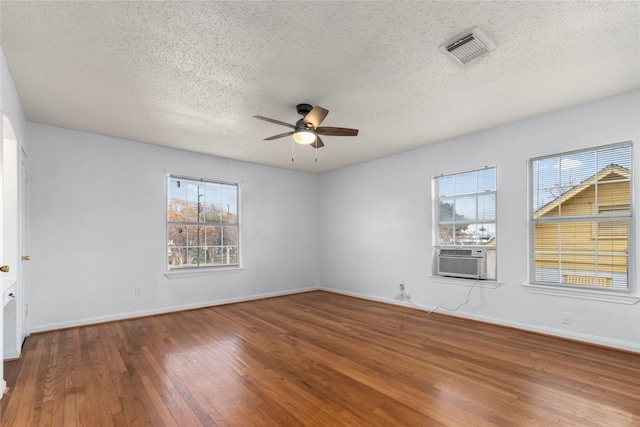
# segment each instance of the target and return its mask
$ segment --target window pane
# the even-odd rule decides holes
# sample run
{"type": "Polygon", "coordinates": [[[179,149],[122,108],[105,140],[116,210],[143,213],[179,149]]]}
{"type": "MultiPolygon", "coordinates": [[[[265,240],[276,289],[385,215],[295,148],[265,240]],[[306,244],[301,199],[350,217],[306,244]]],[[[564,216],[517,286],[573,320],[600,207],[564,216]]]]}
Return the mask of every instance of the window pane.
{"type": "Polygon", "coordinates": [[[455,206],[455,210],[456,220],[460,219],[465,221],[476,220],[476,199],[475,195],[470,197],[461,197],[456,199],[455,206]]]}
{"type": "Polygon", "coordinates": [[[559,223],[540,223],[535,225],[534,230],[534,248],[536,253],[545,252],[553,252],[557,253],[559,250],[560,239],[559,238],[559,223]]]}
{"type": "Polygon", "coordinates": [[[598,185],[597,202],[597,206],[598,210],[592,214],[609,214],[630,216],[630,181],[625,181],[623,182],[617,182],[601,183],[598,185]]]}
{"type": "Polygon", "coordinates": [[[187,226],[187,244],[190,246],[198,246],[200,243],[200,235],[199,230],[200,232],[200,227],[198,226],[187,226]]]}
{"type": "Polygon", "coordinates": [[[558,186],[559,180],[559,158],[550,158],[538,160],[533,162],[532,171],[533,173],[532,177],[533,181],[532,185],[534,197],[534,213],[558,198],[560,194],[558,186]]]}
{"type": "Polygon", "coordinates": [[[169,246],[187,246],[187,236],[186,227],[181,225],[172,225],[168,227],[168,242],[169,246]]]}
{"type": "Polygon", "coordinates": [[[205,235],[204,244],[207,246],[216,246],[221,245],[221,239],[222,235],[221,231],[221,227],[209,226],[205,226],[205,235]]]}
{"type": "Polygon", "coordinates": [[[185,222],[198,222],[198,205],[199,185],[189,182],[183,182],[182,186],[186,187],[186,215],[185,222]]]}
{"type": "Polygon", "coordinates": [[[631,166],[631,146],[623,146],[608,149],[598,150],[597,154],[598,160],[597,169],[601,170],[610,165],[616,165],[625,169],[630,170],[631,166]]]}
{"type": "Polygon", "coordinates": [[[221,212],[220,208],[221,204],[221,195],[220,184],[206,183],[204,190],[204,204],[205,216],[204,221],[208,223],[221,223],[221,212]]]}
{"type": "Polygon", "coordinates": [[[237,232],[237,228],[235,227],[223,227],[223,244],[229,246],[233,246],[237,245],[238,239],[237,232]]]}
{"type": "MultiPolygon", "coordinates": [[[[596,245],[596,241],[591,238],[592,222],[567,222],[559,225],[560,241],[560,247],[562,252],[567,253],[595,253],[596,245]]],[[[595,269],[595,264],[591,264],[584,267],[594,271],[595,269]]]]}
{"type": "Polygon", "coordinates": [[[215,247],[210,247],[208,246],[202,249],[204,249],[204,264],[208,266],[214,266],[215,264],[215,247]]]}
{"type": "Polygon", "coordinates": [[[223,223],[237,223],[237,186],[224,185],[222,188],[222,205],[223,211],[222,215],[223,223]]]}
{"type": "Polygon", "coordinates": [[[486,191],[496,191],[496,168],[489,168],[487,169],[481,170],[477,172],[478,176],[478,187],[477,191],[480,193],[486,191]]]}
{"type": "Polygon", "coordinates": [[[185,263],[187,259],[187,248],[182,248],[174,247],[169,249],[168,258],[168,262],[170,266],[175,267],[182,267],[185,263]]]}
{"type": "Polygon", "coordinates": [[[628,223],[625,221],[603,221],[595,223],[597,230],[598,251],[602,251],[620,253],[627,252],[628,247],[629,231],[628,223]]]}
{"type": "Polygon", "coordinates": [[[561,170],[559,175],[560,179],[557,183],[564,187],[570,187],[578,184],[582,182],[586,179],[595,175],[596,171],[595,152],[591,151],[575,153],[561,156],[560,164],[561,170]]]}
{"type": "Polygon", "coordinates": [[[480,224],[482,223],[474,224],[476,223],[465,226],[465,230],[461,230],[461,232],[464,244],[469,245],[486,245],[489,241],[495,237],[495,224],[480,224]]]}
{"type": "Polygon", "coordinates": [[[495,194],[489,194],[485,195],[478,196],[478,220],[486,221],[495,219],[495,211],[496,205],[495,194]]]}
{"type": "Polygon", "coordinates": [[[455,191],[454,192],[455,176],[443,176],[438,179],[439,189],[439,197],[454,195],[455,191]]]}
{"type": "Polygon", "coordinates": [[[560,216],[589,216],[594,214],[594,204],[596,187],[592,184],[587,185],[579,185],[572,187],[563,189],[563,194],[561,198],[554,202],[558,209],[560,216]]]}
{"type": "Polygon", "coordinates": [[[616,289],[626,289],[628,286],[627,280],[628,274],[628,257],[624,256],[599,256],[598,273],[600,286],[609,287],[616,289]]]}
{"type": "Polygon", "coordinates": [[[454,220],[454,199],[442,199],[439,204],[439,218],[440,222],[450,222],[454,220]]]}
{"type": "Polygon", "coordinates": [[[168,195],[167,218],[168,221],[182,222],[186,221],[187,206],[185,198],[185,193],[180,180],[172,178],[169,178],[168,185],[168,195]]]}
{"type": "Polygon", "coordinates": [[[480,245],[484,245],[492,241],[495,237],[495,223],[479,223],[467,226],[466,234],[468,238],[469,244],[480,245]]]}
{"type": "Polygon", "coordinates": [[[221,260],[221,264],[228,265],[233,264],[237,262],[237,258],[235,248],[234,246],[223,246],[221,252],[222,256],[221,260]]]}
{"type": "Polygon", "coordinates": [[[440,244],[450,245],[454,244],[454,226],[452,225],[440,225],[439,228],[439,240],[440,244]]]}
{"type": "Polygon", "coordinates": [[[212,260],[213,264],[218,265],[224,265],[223,248],[219,246],[216,247],[212,248],[212,260]]]}
{"type": "Polygon", "coordinates": [[[227,264],[237,264],[238,262],[238,257],[237,246],[227,246],[226,249],[226,256],[227,264]]]}
{"type": "Polygon", "coordinates": [[[474,171],[472,172],[463,173],[455,175],[455,194],[459,195],[464,194],[475,193],[477,190],[477,173],[474,171]]]}
{"type": "Polygon", "coordinates": [[[551,259],[551,255],[545,254],[536,254],[535,280],[539,282],[560,283],[560,278],[559,271],[557,267],[557,256],[551,259]]]}
{"type": "Polygon", "coordinates": [[[201,256],[201,248],[197,247],[189,247],[187,250],[187,262],[188,266],[197,266],[200,264],[201,256]]]}

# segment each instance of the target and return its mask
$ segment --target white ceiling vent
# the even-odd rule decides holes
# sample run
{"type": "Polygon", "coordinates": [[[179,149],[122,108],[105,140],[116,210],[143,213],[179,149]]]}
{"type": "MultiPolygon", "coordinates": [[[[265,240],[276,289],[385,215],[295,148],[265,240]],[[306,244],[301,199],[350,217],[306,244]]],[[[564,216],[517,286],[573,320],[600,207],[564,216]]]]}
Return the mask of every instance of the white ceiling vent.
{"type": "Polygon", "coordinates": [[[486,34],[476,27],[471,30],[457,36],[440,46],[440,49],[453,59],[457,63],[462,65],[486,53],[495,49],[496,45],[486,34]]]}

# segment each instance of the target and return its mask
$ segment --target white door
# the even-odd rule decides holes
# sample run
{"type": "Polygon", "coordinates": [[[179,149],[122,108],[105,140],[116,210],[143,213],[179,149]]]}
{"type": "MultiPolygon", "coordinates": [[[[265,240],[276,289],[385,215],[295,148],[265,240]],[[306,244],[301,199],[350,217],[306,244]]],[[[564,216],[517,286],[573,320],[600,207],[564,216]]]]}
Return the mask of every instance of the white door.
{"type": "MultiPolygon", "coordinates": [[[[3,172],[2,165],[3,143],[5,135],[8,135],[10,129],[5,129],[10,123],[4,114],[0,123],[0,134],[3,138],[0,138],[0,265],[4,265],[3,263],[4,259],[3,254],[3,240],[4,230],[2,230],[3,192],[1,191],[2,187],[2,180],[3,172]]],[[[4,355],[4,338],[3,336],[4,324],[3,320],[4,316],[0,316],[0,355],[4,355]]],[[[0,397],[3,395],[6,388],[6,383],[4,379],[3,367],[4,363],[0,363],[0,397]]],[[[4,273],[0,273],[0,281],[3,285],[3,303],[4,301],[4,285],[2,275],[4,273]]]]}
{"type": "Polygon", "coordinates": [[[27,218],[28,218],[28,184],[29,180],[28,165],[28,155],[22,147],[20,150],[20,173],[21,177],[19,187],[19,211],[19,233],[20,253],[21,257],[19,277],[20,295],[20,303],[18,315],[18,345],[20,349],[25,338],[29,334],[28,323],[28,272],[29,260],[27,218]]]}
{"type": "Polygon", "coordinates": [[[21,295],[20,278],[21,274],[20,261],[20,197],[19,192],[21,186],[19,168],[21,156],[17,139],[12,126],[8,118],[3,115],[2,168],[2,206],[0,210],[2,214],[2,256],[0,265],[4,266],[4,270],[1,274],[3,285],[3,359],[19,357],[21,345],[21,309],[21,295]]]}

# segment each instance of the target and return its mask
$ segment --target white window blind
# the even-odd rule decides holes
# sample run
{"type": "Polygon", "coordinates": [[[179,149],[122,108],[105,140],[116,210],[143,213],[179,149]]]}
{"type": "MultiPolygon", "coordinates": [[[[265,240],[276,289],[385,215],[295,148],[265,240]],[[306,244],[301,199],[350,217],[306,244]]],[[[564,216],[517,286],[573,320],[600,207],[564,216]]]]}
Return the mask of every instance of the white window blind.
{"type": "Polygon", "coordinates": [[[496,233],[496,167],[488,167],[482,169],[447,175],[435,177],[438,203],[437,226],[438,245],[495,245],[496,233]]]}
{"type": "Polygon", "coordinates": [[[631,182],[631,143],[615,145],[539,158],[531,159],[531,188],[532,278],[533,283],[625,290],[629,288],[629,246],[631,238],[632,213],[631,182]]]}

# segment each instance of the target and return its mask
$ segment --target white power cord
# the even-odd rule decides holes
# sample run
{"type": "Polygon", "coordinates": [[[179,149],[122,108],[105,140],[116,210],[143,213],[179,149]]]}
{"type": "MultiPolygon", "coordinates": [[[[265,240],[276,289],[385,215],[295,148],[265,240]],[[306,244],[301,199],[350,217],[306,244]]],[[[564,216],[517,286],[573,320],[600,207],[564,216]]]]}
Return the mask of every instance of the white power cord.
{"type": "Polygon", "coordinates": [[[469,298],[472,291],[477,284],[478,284],[479,280],[476,280],[471,287],[467,293],[465,301],[459,305],[454,309],[448,308],[441,305],[437,305],[433,310],[427,310],[417,305],[411,300],[410,296],[406,295],[404,288],[404,284],[402,284],[400,290],[401,290],[400,294],[394,299],[402,301],[406,301],[415,308],[428,313],[432,314],[440,308],[444,309],[448,311],[452,311],[454,312],[458,310],[469,302],[469,298]]]}

